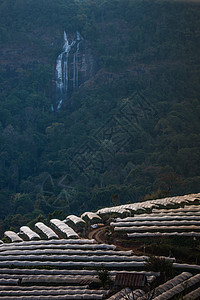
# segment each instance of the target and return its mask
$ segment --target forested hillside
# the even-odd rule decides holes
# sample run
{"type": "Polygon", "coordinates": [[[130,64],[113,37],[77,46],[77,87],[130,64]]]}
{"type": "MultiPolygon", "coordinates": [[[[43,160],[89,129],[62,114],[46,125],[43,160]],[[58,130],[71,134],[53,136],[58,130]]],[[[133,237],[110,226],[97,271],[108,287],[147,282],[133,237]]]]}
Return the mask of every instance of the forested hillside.
{"type": "Polygon", "coordinates": [[[199,55],[200,39],[200,6],[199,2],[128,0],[1,0],[0,5],[0,39],[1,43],[0,80],[0,204],[1,230],[27,223],[42,214],[46,218],[51,215],[61,217],[70,213],[78,213],[111,205],[167,196],[180,195],[199,192],[200,180],[200,59],[199,55]],[[59,111],[52,111],[51,107],[55,100],[55,66],[56,58],[62,50],[64,29],[69,36],[78,31],[88,44],[95,60],[96,72],[92,77],[78,88],[59,111]]]}

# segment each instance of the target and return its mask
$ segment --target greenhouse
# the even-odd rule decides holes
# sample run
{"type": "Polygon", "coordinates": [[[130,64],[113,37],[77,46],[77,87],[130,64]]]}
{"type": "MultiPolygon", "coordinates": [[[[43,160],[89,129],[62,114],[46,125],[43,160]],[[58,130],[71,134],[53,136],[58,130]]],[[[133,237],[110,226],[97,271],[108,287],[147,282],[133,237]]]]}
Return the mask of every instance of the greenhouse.
{"type": "Polygon", "coordinates": [[[162,225],[164,226],[139,226],[121,227],[114,227],[114,231],[130,232],[144,231],[148,231],[152,230],[157,231],[161,230],[166,231],[181,231],[181,232],[185,230],[191,231],[195,230],[199,231],[200,229],[200,227],[198,226],[193,225],[183,226],[166,226],[162,225]]]}
{"type": "Polygon", "coordinates": [[[85,223],[85,221],[81,218],[74,215],[70,215],[66,217],[66,222],[68,220],[75,224],[75,225],[82,224],[84,225],[85,223]]]}
{"type": "Polygon", "coordinates": [[[57,239],[59,238],[57,234],[50,228],[43,223],[41,222],[37,222],[35,225],[36,229],[37,229],[44,234],[47,239],[57,239]]]}
{"type": "Polygon", "coordinates": [[[200,299],[200,287],[198,288],[193,291],[192,291],[184,296],[183,295],[183,300],[196,300],[200,299]]]}
{"type": "Polygon", "coordinates": [[[5,231],[4,234],[4,236],[8,238],[11,242],[21,242],[24,240],[22,238],[18,236],[15,232],[11,231],[5,231]]]}
{"type": "Polygon", "coordinates": [[[129,288],[125,288],[115,294],[109,298],[107,299],[110,300],[115,300],[128,299],[132,299],[132,300],[136,299],[141,296],[145,294],[145,292],[143,290],[139,289],[137,289],[133,291],[129,288]]]}
{"type": "MultiPolygon", "coordinates": [[[[110,223],[110,226],[118,227],[122,227],[141,226],[149,226],[151,229],[151,226],[167,226],[180,225],[178,226],[185,225],[193,225],[200,226],[200,220],[164,220],[162,221],[152,220],[145,221],[147,220],[139,220],[141,221],[123,222],[114,222],[110,223]]],[[[200,230],[200,227],[199,228],[200,230]]]]}
{"type": "Polygon", "coordinates": [[[77,238],[79,237],[77,233],[69,226],[63,222],[57,219],[51,219],[50,222],[60,233],[65,235],[68,238],[77,238]]]}
{"type": "Polygon", "coordinates": [[[83,219],[86,221],[87,221],[98,223],[102,220],[100,216],[96,213],[90,212],[86,212],[82,214],[81,217],[83,219]]]}
{"type": "Polygon", "coordinates": [[[35,244],[26,244],[20,245],[23,243],[9,244],[4,244],[1,246],[0,247],[0,253],[9,250],[25,250],[44,249],[81,249],[83,250],[88,249],[93,250],[97,249],[106,250],[115,250],[117,246],[113,245],[103,244],[96,244],[92,243],[90,244],[86,242],[85,244],[83,243],[74,244],[70,243],[67,243],[68,240],[66,240],[66,243],[56,244],[55,243],[51,244],[42,244],[44,243],[38,244],[39,243],[35,244]]]}
{"type": "Polygon", "coordinates": [[[184,285],[184,281],[172,287],[167,289],[166,292],[163,293],[163,290],[162,293],[162,294],[153,298],[155,300],[167,300],[172,298],[184,291],[197,284],[199,285],[200,281],[200,274],[198,274],[185,280],[185,284],[184,285]]]}
{"type": "Polygon", "coordinates": [[[20,233],[22,236],[26,236],[29,240],[40,240],[40,236],[35,232],[32,230],[27,226],[23,226],[21,227],[20,228],[20,233]]]}
{"type": "MultiPolygon", "coordinates": [[[[174,197],[170,197],[159,199],[153,200],[149,200],[144,202],[129,204],[122,205],[113,207],[109,207],[97,210],[97,214],[101,215],[106,214],[113,213],[117,210],[124,210],[122,209],[133,211],[131,212],[136,212],[149,209],[152,209],[153,212],[159,212],[163,211],[158,207],[161,206],[165,206],[178,204],[189,203],[193,202],[197,200],[200,201],[200,192],[199,194],[195,194],[182,196],[174,197]]],[[[190,208],[194,210],[195,212],[195,205],[189,205],[187,209],[184,211],[190,211],[190,208]]],[[[165,212],[169,211],[170,213],[171,209],[167,210],[165,208],[165,212]]],[[[181,209],[178,211],[182,211],[181,209]]]]}
{"type": "Polygon", "coordinates": [[[161,214],[142,214],[142,215],[131,217],[123,218],[117,218],[114,224],[118,223],[119,222],[127,222],[144,221],[161,221],[178,220],[199,220],[200,222],[200,215],[187,215],[183,214],[181,215],[173,214],[175,215],[166,214],[162,214],[162,217],[161,214]]]}
{"type": "Polygon", "coordinates": [[[53,253],[54,254],[67,255],[113,255],[126,256],[130,256],[134,253],[133,252],[132,250],[123,251],[105,250],[91,250],[85,249],[87,250],[73,249],[57,249],[49,248],[51,249],[25,250],[21,249],[17,250],[9,250],[0,252],[0,256],[17,255],[41,255],[46,254],[48,255],[53,253]]]}
{"type": "Polygon", "coordinates": [[[145,237],[154,237],[158,236],[162,237],[169,236],[175,236],[196,237],[200,237],[200,233],[198,232],[141,232],[139,233],[137,232],[128,234],[126,235],[130,238],[145,237]]]}

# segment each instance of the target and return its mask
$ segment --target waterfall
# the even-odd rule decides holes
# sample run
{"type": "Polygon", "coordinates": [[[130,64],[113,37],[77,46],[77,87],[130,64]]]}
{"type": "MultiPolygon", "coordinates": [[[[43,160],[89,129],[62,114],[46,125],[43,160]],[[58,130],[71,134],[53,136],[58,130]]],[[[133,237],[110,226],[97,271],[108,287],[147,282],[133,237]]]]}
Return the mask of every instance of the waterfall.
{"type": "Polygon", "coordinates": [[[78,77],[78,61],[79,45],[82,38],[79,32],[77,32],[77,47],[75,55],[76,57],[76,62],[75,66],[76,70],[75,83],[75,88],[78,88],[78,82],[79,84],[78,77]]]}
{"type": "Polygon", "coordinates": [[[76,34],[76,37],[72,40],[71,44],[70,44],[65,31],[64,32],[64,44],[62,53],[59,55],[56,61],[56,108],[57,112],[61,108],[63,101],[67,100],[68,96],[68,93],[70,85],[70,72],[69,55],[71,50],[73,49],[73,69],[72,88],[73,90],[77,89],[79,84],[78,77],[78,61],[79,45],[82,39],[83,39],[78,31],[76,34]]]}

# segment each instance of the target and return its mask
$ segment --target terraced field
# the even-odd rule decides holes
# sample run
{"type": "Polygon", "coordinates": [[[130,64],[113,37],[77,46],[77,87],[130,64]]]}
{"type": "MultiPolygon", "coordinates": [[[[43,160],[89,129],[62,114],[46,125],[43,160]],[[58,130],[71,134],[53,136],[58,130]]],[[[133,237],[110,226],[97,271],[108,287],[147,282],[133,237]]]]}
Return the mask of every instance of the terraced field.
{"type": "MultiPolygon", "coordinates": [[[[177,263],[174,257],[162,257],[162,259],[172,263],[177,275],[154,289],[152,283],[159,279],[159,272],[145,271],[145,266],[148,256],[144,255],[135,255],[132,250],[121,250],[114,245],[78,236],[81,228],[87,228],[92,224],[105,222],[107,225],[99,230],[111,229],[115,232],[122,232],[127,235],[127,239],[144,238],[157,236],[161,237],[172,236],[192,237],[199,240],[200,232],[200,213],[199,208],[200,194],[156,200],[103,209],[95,213],[86,212],[80,217],[70,215],[66,220],[51,219],[48,225],[41,222],[36,223],[34,230],[25,225],[21,227],[19,234],[8,230],[4,233],[8,243],[2,241],[0,247],[0,299],[142,299],[171,299],[182,294],[185,299],[200,299],[200,265],[194,265],[177,263]],[[143,286],[137,286],[130,288],[129,284],[122,286],[116,286],[116,278],[120,276],[140,276],[141,274],[145,275],[146,280],[143,286]],[[102,282],[101,273],[109,275],[109,283],[102,282]],[[112,215],[112,223],[108,223],[112,215]]],[[[93,234],[89,234],[90,237],[97,237],[95,229],[93,234]]]]}

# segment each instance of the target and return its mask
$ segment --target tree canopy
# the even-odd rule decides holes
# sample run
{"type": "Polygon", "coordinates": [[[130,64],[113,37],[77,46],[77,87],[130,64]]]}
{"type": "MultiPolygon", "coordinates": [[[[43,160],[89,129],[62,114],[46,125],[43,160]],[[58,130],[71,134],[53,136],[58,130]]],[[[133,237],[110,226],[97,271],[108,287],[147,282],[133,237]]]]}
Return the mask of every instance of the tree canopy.
{"type": "Polygon", "coordinates": [[[16,227],[42,214],[46,217],[58,210],[63,210],[65,214],[82,212],[117,203],[127,203],[149,198],[199,192],[200,178],[199,172],[200,166],[200,84],[199,58],[200,22],[200,6],[197,2],[133,0],[83,0],[1,0],[0,5],[0,32],[1,54],[0,91],[0,216],[3,221],[1,228],[12,226],[14,218],[16,227]],[[64,29],[68,33],[73,33],[79,30],[84,38],[89,42],[98,66],[97,74],[73,94],[69,105],[65,105],[57,114],[50,109],[55,97],[53,89],[55,61],[62,48],[62,37],[64,29]]]}

